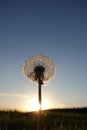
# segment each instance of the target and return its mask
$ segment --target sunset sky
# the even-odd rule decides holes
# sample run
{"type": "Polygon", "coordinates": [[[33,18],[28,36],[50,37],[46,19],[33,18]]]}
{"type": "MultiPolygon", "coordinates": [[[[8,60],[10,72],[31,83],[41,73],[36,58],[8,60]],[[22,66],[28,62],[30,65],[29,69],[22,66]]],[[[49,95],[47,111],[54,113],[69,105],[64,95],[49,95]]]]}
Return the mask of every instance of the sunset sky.
{"type": "Polygon", "coordinates": [[[85,0],[0,0],[0,109],[14,109],[26,111],[31,111],[35,106],[35,102],[37,102],[37,96],[38,98],[37,92],[38,88],[36,84],[29,80],[24,75],[22,70],[22,66],[25,60],[33,55],[41,54],[50,57],[53,61],[56,67],[56,72],[53,79],[48,83],[42,86],[42,97],[43,107],[46,102],[46,108],[50,108],[85,107],[87,106],[87,1],[85,0]]]}

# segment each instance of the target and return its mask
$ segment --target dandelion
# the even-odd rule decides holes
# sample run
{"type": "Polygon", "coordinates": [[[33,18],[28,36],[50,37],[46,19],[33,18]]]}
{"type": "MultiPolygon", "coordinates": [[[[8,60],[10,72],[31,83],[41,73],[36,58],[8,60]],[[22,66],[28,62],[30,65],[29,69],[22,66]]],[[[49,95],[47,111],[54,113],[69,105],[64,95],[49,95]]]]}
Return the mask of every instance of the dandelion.
{"type": "Polygon", "coordinates": [[[34,81],[35,82],[41,82],[42,84],[48,81],[53,77],[55,70],[55,66],[51,59],[46,56],[40,55],[36,55],[29,58],[29,59],[24,62],[23,66],[23,70],[25,74],[28,78],[29,79],[34,81]]]}
{"type": "Polygon", "coordinates": [[[36,55],[29,58],[29,59],[24,62],[23,66],[23,70],[25,74],[28,78],[28,79],[33,80],[33,81],[38,83],[38,95],[39,107],[38,122],[37,130],[41,130],[41,106],[42,102],[41,97],[41,85],[48,81],[53,77],[55,70],[55,66],[51,59],[46,56],[40,55],[36,55]]]}

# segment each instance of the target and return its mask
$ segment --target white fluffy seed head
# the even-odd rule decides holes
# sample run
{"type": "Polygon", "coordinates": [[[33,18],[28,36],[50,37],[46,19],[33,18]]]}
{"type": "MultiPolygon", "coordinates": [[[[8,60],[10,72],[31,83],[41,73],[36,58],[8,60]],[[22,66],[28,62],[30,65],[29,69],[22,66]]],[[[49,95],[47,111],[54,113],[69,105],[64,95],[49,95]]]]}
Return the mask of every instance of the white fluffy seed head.
{"type": "Polygon", "coordinates": [[[43,74],[44,75],[43,82],[44,83],[48,81],[53,77],[55,70],[55,66],[52,60],[46,56],[40,55],[37,55],[33,56],[26,60],[23,65],[23,69],[24,73],[28,78],[29,79],[34,81],[37,82],[35,79],[35,67],[40,66],[42,66],[45,70],[43,74]]]}

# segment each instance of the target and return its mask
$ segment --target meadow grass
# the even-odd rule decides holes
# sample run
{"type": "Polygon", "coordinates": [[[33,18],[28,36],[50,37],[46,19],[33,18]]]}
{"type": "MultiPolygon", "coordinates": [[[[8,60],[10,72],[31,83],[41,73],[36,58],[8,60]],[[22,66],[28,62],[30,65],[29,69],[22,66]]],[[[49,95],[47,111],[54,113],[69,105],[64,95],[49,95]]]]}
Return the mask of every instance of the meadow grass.
{"type": "MultiPolygon", "coordinates": [[[[87,130],[87,108],[83,109],[60,109],[48,110],[42,111],[41,120],[41,130],[87,130]]],[[[11,111],[2,111],[4,110],[0,111],[0,130],[37,130],[37,114],[38,116],[37,112],[27,112],[23,113],[25,112],[11,111]]]]}

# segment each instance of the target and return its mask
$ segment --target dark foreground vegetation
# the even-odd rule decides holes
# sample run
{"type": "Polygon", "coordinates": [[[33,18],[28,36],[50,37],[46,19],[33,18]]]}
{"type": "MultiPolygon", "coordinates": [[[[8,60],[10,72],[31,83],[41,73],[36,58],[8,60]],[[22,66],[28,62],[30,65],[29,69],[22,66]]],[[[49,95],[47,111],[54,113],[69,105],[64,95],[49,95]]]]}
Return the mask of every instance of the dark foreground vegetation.
{"type": "MultiPolygon", "coordinates": [[[[87,130],[87,108],[78,108],[76,109],[55,109],[42,111],[41,122],[41,128],[42,126],[41,130],[87,130]]],[[[38,114],[37,112],[27,112],[23,113],[25,112],[11,111],[7,111],[1,110],[0,113],[0,130],[37,130],[37,126],[38,114]]]]}

